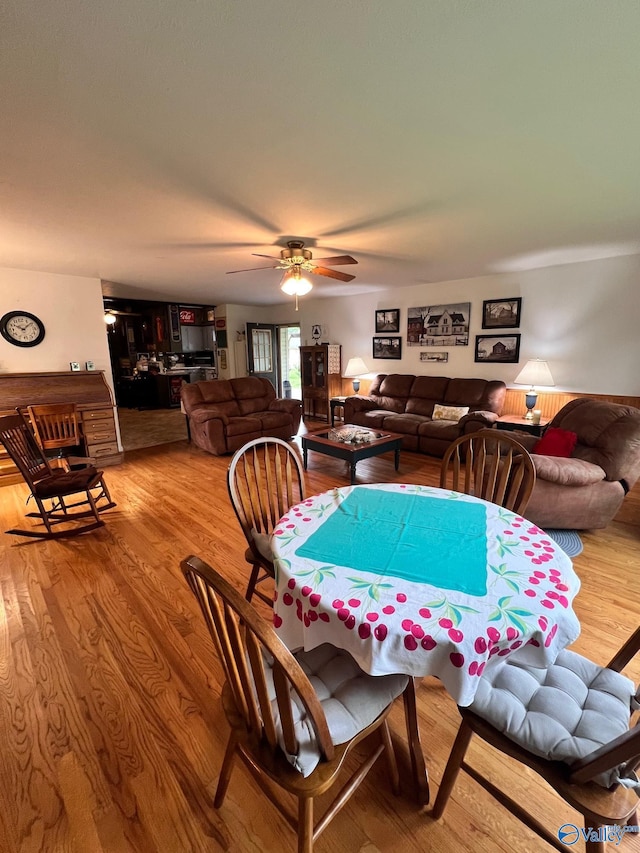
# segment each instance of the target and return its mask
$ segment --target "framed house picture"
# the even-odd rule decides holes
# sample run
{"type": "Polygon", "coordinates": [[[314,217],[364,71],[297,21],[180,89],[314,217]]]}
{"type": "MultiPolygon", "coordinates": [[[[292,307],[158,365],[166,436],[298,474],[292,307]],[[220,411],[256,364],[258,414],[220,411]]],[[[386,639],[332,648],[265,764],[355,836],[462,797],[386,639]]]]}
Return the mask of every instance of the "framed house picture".
{"type": "Polygon", "coordinates": [[[476,336],[475,353],[475,362],[517,363],[519,360],[520,339],[521,335],[517,334],[491,335],[482,335],[476,336]]]}
{"type": "Polygon", "coordinates": [[[440,352],[426,351],[424,352],[420,352],[420,362],[448,362],[448,352],[440,352]]]}
{"type": "Polygon", "coordinates": [[[401,359],[402,338],[398,337],[373,337],[373,359],[401,359]]]}
{"type": "Polygon", "coordinates": [[[433,347],[466,346],[469,342],[469,335],[470,303],[455,303],[409,308],[407,314],[407,346],[433,347]]]}
{"type": "Polygon", "coordinates": [[[513,298],[494,300],[487,300],[483,301],[482,321],[482,329],[520,328],[521,310],[522,297],[515,297],[513,298]]]}
{"type": "Polygon", "coordinates": [[[375,315],[375,333],[400,333],[400,309],[385,309],[383,310],[376,310],[375,315]]]}

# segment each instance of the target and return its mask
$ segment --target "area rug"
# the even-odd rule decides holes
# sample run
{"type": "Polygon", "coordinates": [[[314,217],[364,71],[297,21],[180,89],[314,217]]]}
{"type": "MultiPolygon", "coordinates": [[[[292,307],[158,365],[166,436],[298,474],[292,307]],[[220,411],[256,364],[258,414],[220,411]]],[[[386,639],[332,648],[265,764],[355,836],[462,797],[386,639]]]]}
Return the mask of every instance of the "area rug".
{"type": "Polygon", "coordinates": [[[550,538],[570,557],[578,556],[583,550],[583,544],[577,532],[573,530],[555,529],[548,529],[546,532],[550,538]]]}

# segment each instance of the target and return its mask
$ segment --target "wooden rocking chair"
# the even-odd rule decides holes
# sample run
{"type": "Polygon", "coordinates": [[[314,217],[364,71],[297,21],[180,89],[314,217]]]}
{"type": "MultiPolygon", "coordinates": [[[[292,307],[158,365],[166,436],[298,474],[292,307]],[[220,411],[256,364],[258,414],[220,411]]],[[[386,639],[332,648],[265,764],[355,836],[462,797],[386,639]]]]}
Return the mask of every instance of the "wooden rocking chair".
{"type": "Polygon", "coordinates": [[[27,517],[39,518],[46,530],[31,529],[27,530],[11,529],[6,533],[35,538],[59,538],[77,535],[104,525],[99,513],[116,506],[103,479],[103,473],[91,466],[75,471],[65,471],[52,468],[22,415],[18,414],[0,418],[0,440],[25,480],[38,507],[38,512],[26,513],[27,517]],[[53,526],[65,522],[83,522],[84,518],[92,520],[88,523],[81,523],[69,529],[53,530],[53,526]],[[68,505],[64,499],[83,493],[85,498],[68,505]],[[89,507],[88,509],[72,512],[76,507],[89,507]],[[44,502],[50,503],[48,509],[44,502]]]}

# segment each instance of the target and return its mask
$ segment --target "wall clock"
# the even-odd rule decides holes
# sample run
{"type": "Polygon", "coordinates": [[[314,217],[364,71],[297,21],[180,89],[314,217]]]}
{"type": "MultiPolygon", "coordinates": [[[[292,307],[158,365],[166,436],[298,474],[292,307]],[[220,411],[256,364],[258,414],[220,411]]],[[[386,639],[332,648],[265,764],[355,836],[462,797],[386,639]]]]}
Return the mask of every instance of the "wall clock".
{"type": "Polygon", "coordinates": [[[25,311],[15,311],[4,314],[0,320],[0,335],[11,344],[22,347],[32,347],[41,343],[45,335],[45,328],[43,323],[37,316],[25,311]]]}

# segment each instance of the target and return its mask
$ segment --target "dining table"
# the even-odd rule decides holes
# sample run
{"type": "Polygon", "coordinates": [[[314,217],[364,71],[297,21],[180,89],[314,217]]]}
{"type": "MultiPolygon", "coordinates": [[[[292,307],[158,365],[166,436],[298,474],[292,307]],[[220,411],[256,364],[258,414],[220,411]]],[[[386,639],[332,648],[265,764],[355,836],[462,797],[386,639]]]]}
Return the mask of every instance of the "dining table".
{"type": "MultiPolygon", "coordinates": [[[[571,604],[581,585],[570,559],[547,533],[520,515],[468,494],[424,485],[385,483],[335,488],[311,497],[290,508],[275,527],[271,539],[276,575],[273,620],[278,635],[289,648],[310,650],[327,642],[349,652],[364,671],[372,675],[403,673],[414,678],[436,676],[458,706],[471,706],[482,674],[516,656],[531,666],[548,667],[560,651],[577,639],[581,628],[571,604]]],[[[420,742],[415,710],[405,706],[417,799],[429,800],[423,755],[414,755],[420,742]]]]}

